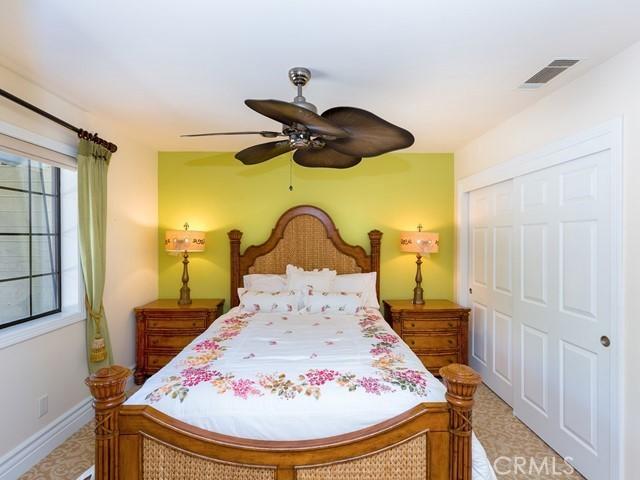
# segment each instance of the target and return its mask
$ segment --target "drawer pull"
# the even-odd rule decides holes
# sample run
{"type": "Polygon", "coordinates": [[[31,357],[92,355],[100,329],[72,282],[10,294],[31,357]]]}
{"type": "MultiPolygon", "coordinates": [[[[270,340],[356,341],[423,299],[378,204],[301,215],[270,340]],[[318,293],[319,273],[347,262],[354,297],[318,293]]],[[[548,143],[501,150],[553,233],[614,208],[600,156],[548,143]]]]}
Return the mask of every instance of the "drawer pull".
{"type": "Polygon", "coordinates": [[[411,345],[415,345],[415,341],[413,340],[410,341],[411,345]]]}
{"type": "Polygon", "coordinates": [[[411,327],[414,328],[415,328],[415,323],[411,323],[411,327]]]}
{"type": "Polygon", "coordinates": [[[453,344],[454,343],[452,339],[449,339],[448,342],[449,344],[453,344]]]}
{"type": "Polygon", "coordinates": [[[154,358],[151,363],[153,364],[157,364],[158,362],[158,360],[154,358]]]}
{"type": "Polygon", "coordinates": [[[453,327],[454,326],[452,322],[448,322],[448,326],[451,327],[453,327]]]}

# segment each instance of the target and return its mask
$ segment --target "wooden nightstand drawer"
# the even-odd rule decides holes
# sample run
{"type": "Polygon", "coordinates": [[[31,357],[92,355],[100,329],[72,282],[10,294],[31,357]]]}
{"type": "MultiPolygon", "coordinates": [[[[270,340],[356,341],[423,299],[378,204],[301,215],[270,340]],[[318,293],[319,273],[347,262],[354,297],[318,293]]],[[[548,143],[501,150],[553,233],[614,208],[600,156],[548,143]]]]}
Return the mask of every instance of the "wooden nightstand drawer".
{"type": "Polygon", "coordinates": [[[147,355],[147,364],[148,368],[154,369],[158,369],[163,367],[176,355],[180,352],[178,350],[173,354],[163,354],[151,353],[147,355]]]}
{"type": "Polygon", "coordinates": [[[197,335],[159,335],[149,334],[147,337],[147,348],[157,348],[182,349],[188,345],[197,335]]]}
{"type": "Polygon", "coordinates": [[[454,352],[455,353],[431,354],[422,354],[418,351],[416,354],[426,368],[430,370],[436,370],[442,367],[450,364],[459,362],[458,354],[454,352]]]}
{"type": "Polygon", "coordinates": [[[411,348],[416,350],[425,349],[447,349],[456,348],[458,344],[458,337],[456,333],[449,335],[403,335],[403,339],[411,348]]]}
{"type": "Polygon", "coordinates": [[[168,363],[199,335],[207,329],[218,316],[222,315],[224,300],[220,299],[194,299],[191,305],[178,305],[177,300],[167,299],[161,299],[135,309],[136,317],[136,341],[137,347],[135,380],[136,384],[142,384],[146,377],[156,372],[168,363]]]}
{"type": "Polygon", "coordinates": [[[409,300],[383,300],[385,317],[395,331],[419,357],[425,366],[435,375],[439,375],[438,368],[454,363],[466,364],[468,360],[468,319],[470,310],[447,300],[427,300],[424,304],[418,305],[414,304],[409,300]]]}
{"type": "Polygon", "coordinates": [[[158,317],[156,318],[147,316],[147,328],[152,329],[204,329],[207,319],[206,314],[201,317],[158,317]]]}
{"type": "Polygon", "coordinates": [[[459,326],[459,321],[455,318],[445,319],[447,318],[424,319],[412,318],[410,319],[403,319],[402,326],[403,331],[421,331],[440,330],[457,329],[459,326]]]}

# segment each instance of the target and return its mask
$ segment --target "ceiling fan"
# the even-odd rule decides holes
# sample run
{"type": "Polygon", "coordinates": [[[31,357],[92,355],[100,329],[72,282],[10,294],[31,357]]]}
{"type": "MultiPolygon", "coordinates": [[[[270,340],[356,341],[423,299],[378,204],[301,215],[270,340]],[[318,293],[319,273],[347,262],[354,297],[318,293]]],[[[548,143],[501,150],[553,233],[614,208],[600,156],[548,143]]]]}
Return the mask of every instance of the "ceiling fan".
{"type": "Polygon", "coordinates": [[[318,115],[316,106],[308,102],[302,94],[302,89],[311,78],[311,70],[301,67],[296,67],[289,70],[289,79],[297,88],[297,95],[292,102],[276,100],[258,100],[248,99],[244,102],[249,108],[282,124],[282,131],[248,131],[190,134],[181,137],[194,137],[224,135],[243,135],[256,134],[266,138],[286,137],[285,139],[254,145],[235,154],[235,158],[247,165],[258,164],[295,149],[293,160],[304,167],[348,168],[359,164],[363,157],[371,157],[392,151],[409,147],[414,143],[414,136],[406,130],[390,123],[368,111],[352,107],[334,107],[318,115]]]}

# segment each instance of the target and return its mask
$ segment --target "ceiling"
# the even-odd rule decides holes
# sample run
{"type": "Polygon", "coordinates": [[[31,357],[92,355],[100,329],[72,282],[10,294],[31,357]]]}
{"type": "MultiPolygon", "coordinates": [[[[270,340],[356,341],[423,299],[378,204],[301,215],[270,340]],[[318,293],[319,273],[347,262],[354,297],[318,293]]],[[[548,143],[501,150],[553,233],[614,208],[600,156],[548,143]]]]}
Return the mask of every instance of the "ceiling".
{"type": "Polygon", "coordinates": [[[181,133],[278,128],[272,121],[246,108],[244,98],[271,98],[291,100],[295,93],[286,75],[291,66],[308,66],[314,74],[304,93],[321,111],[342,104],[364,108],[411,131],[417,137],[412,152],[450,152],[640,39],[640,3],[636,0],[538,0],[534,2],[507,0],[326,0],[319,2],[284,0],[183,1],[167,0],[40,0],[3,0],[0,21],[0,64],[88,111],[115,120],[157,150],[192,150],[233,151],[264,140],[260,137],[178,138],[181,133]],[[579,58],[583,61],[536,91],[517,89],[521,83],[555,58],[579,58]]]}

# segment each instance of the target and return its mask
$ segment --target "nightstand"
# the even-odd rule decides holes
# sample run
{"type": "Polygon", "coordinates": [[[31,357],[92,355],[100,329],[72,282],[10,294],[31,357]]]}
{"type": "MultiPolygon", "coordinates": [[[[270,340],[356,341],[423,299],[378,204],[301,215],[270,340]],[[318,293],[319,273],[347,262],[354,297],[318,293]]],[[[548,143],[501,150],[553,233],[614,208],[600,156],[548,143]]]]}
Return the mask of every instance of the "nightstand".
{"type": "Polygon", "coordinates": [[[135,383],[139,385],[143,383],[147,377],[161,369],[165,365],[196,337],[206,330],[216,318],[222,315],[224,299],[194,299],[191,305],[178,305],[176,299],[160,299],[140,307],[135,308],[136,322],[136,339],[137,345],[136,360],[135,383]]]}
{"type": "Polygon", "coordinates": [[[437,375],[440,368],[452,363],[468,364],[468,320],[470,310],[447,300],[428,300],[422,305],[414,305],[411,300],[384,300],[384,307],[385,317],[394,329],[417,355],[425,366],[432,374],[437,375]]]}

